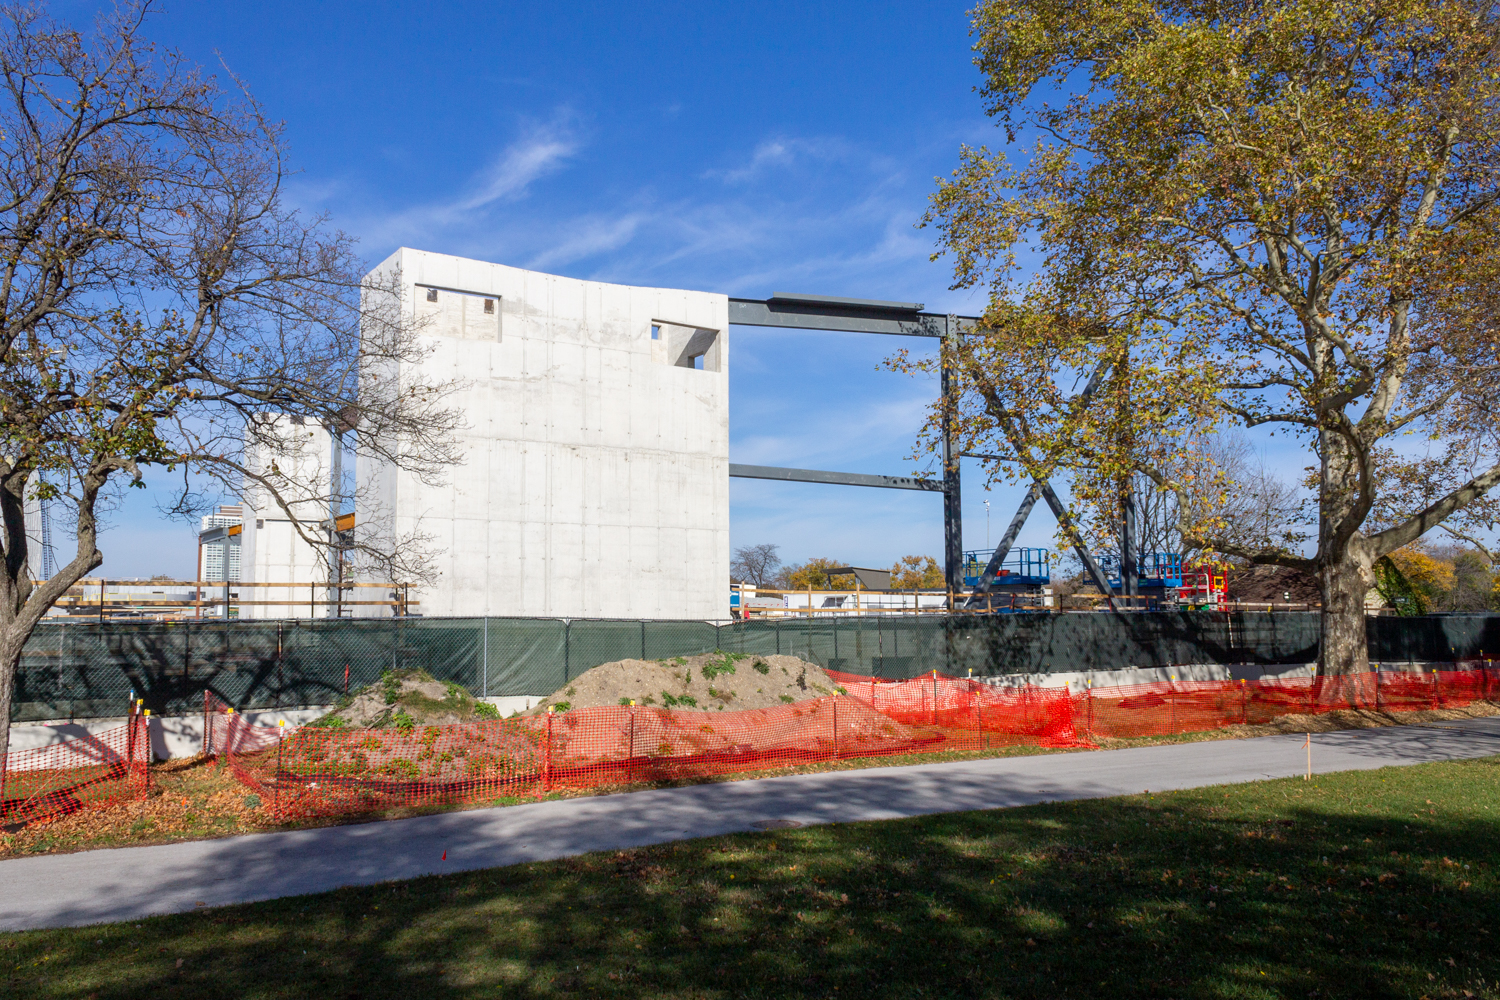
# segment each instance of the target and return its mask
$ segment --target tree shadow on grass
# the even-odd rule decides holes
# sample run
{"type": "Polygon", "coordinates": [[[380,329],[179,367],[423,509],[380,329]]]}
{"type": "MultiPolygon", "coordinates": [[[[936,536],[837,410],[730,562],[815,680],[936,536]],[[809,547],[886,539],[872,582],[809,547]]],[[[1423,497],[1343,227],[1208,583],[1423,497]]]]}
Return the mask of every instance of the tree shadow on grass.
{"type": "Polygon", "coordinates": [[[108,926],[15,935],[5,943],[11,996],[436,998],[613,996],[630,997],[1267,997],[1496,996],[1496,867],[1500,862],[1500,758],[1105,800],[739,835],[367,887],[108,926]]]}

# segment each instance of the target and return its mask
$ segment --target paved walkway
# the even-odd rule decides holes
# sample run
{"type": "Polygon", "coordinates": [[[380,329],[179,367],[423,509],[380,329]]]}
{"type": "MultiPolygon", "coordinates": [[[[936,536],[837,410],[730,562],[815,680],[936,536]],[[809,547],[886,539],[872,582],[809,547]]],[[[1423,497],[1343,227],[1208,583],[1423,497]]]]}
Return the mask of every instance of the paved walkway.
{"type": "MultiPolygon", "coordinates": [[[[882,768],[728,782],[442,814],[396,821],[0,861],[0,930],[81,925],[329,890],[339,887],[499,866],[755,829],[780,822],[814,824],[886,819],[1295,776],[1306,769],[1302,735],[882,768]]],[[[1313,737],[1313,769],[1320,773],[1500,755],[1500,718],[1320,734],[1313,737]]]]}

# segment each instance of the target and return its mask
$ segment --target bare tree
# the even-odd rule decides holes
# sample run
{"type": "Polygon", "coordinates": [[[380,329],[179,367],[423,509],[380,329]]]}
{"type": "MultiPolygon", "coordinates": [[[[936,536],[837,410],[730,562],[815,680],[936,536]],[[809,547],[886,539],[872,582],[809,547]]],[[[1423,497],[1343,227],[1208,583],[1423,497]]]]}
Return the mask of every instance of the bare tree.
{"type": "MultiPolygon", "coordinates": [[[[1308,539],[1308,517],[1300,490],[1263,462],[1244,435],[1233,429],[1194,440],[1184,451],[1216,471],[1216,475],[1198,480],[1198,489],[1163,490],[1151,477],[1138,473],[1130,478],[1137,505],[1139,553],[1180,553],[1186,566],[1221,554],[1200,545],[1201,539],[1183,537],[1183,502],[1190,504],[1189,522],[1203,511],[1210,511],[1222,521],[1221,534],[1238,546],[1297,553],[1308,539]]],[[[1118,510],[1111,525],[1112,531],[1124,517],[1118,510]]]]}
{"type": "MultiPolygon", "coordinates": [[[[119,6],[84,34],[29,8],[0,9],[0,507],[4,571],[0,575],[0,762],[6,749],[16,672],[23,646],[46,611],[104,558],[98,546],[99,517],[121,485],[142,487],[151,468],[182,476],[179,510],[193,508],[205,477],[231,496],[255,489],[286,512],[305,541],[330,546],[325,522],[340,484],[312,488],[283,474],[275,458],[288,447],[270,413],[355,435],[358,448],[435,481],[455,458],[451,435],[460,418],[444,405],[449,386],[381,376],[420,357],[422,349],[400,310],[396,287],[361,287],[362,266],[348,237],[285,206],[282,133],[237,81],[227,89],[175,53],[160,52],[141,36],[149,2],[119,6]],[[64,509],[76,535],[76,551],[49,580],[38,580],[25,528],[26,501],[43,498],[64,509]]],[[[400,545],[356,552],[372,567],[391,574],[410,571],[400,545]]]]}
{"type": "Polygon", "coordinates": [[[1230,430],[1205,438],[1193,451],[1220,474],[1211,481],[1211,489],[1222,493],[1221,497],[1212,499],[1194,495],[1194,491],[1185,489],[1180,492],[1206,508],[1216,503],[1220,537],[1239,549],[1250,549],[1297,554],[1308,539],[1310,526],[1299,489],[1282,478],[1258,457],[1247,438],[1238,431],[1230,430]]]}
{"type": "Polygon", "coordinates": [[[782,564],[778,554],[778,546],[773,544],[761,544],[738,548],[735,552],[730,571],[740,579],[751,582],[758,588],[772,585],[782,564]]]}

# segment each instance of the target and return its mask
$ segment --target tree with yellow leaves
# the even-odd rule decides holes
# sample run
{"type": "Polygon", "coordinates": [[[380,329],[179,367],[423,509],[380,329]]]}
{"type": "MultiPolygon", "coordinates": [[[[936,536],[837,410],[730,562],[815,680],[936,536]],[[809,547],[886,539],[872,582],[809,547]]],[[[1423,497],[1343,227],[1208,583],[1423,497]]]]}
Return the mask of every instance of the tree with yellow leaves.
{"type": "Polygon", "coordinates": [[[942,590],[946,585],[942,570],[933,556],[908,555],[901,557],[891,568],[891,588],[899,590],[942,590]]]}
{"type": "Polygon", "coordinates": [[[1500,389],[1500,10],[1471,0],[1284,0],[1275,4],[1072,0],[987,0],[972,15],[986,106],[1014,143],[1024,130],[1035,141],[1020,167],[983,148],[964,148],[960,169],[939,187],[927,217],[956,266],[956,287],[988,287],[991,300],[976,334],[946,344],[939,359],[892,358],[897,369],[948,367],[952,389],[935,409],[921,443],[936,450],[947,416],[964,451],[991,454],[988,475],[1031,481],[1069,470],[1074,524],[1099,536],[1118,520],[1127,483],[1141,474],[1176,496],[1184,538],[1223,555],[1298,568],[1317,576],[1324,600],[1319,675],[1339,677],[1369,669],[1363,615],[1375,563],[1456,515],[1483,505],[1500,478],[1500,448],[1492,405],[1500,389]],[[1269,428],[1305,449],[1309,466],[1311,553],[1239,539],[1223,513],[1237,486],[1198,445],[1226,425],[1269,428]],[[1416,432],[1433,445],[1421,463],[1395,451],[1393,439],[1416,432]]]}
{"type": "Polygon", "coordinates": [[[803,563],[789,568],[785,571],[785,586],[790,589],[804,590],[810,587],[815,590],[855,590],[855,577],[851,574],[829,576],[828,569],[847,567],[848,563],[829,559],[824,557],[815,557],[803,563]]]}

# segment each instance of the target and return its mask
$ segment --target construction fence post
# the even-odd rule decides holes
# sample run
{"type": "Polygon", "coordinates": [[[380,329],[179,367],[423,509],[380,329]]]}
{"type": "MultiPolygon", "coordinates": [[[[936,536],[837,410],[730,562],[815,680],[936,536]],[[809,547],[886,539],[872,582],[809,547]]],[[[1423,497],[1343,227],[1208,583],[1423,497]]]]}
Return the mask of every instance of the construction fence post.
{"type": "Polygon", "coordinates": [[[134,765],[134,750],[136,735],[136,706],[133,689],[132,688],[127,706],[127,717],[126,750],[125,756],[127,771],[127,780],[134,765]]]}
{"type": "Polygon", "coordinates": [[[552,762],[552,737],[554,710],[552,706],[548,706],[545,727],[545,741],[544,745],[541,794],[545,795],[550,789],[552,762]]]}
{"type": "Polygon", "coordinates": [[[144,760],[142,766],[142,793],[149,791],[150,783],[150,775],[149,768],[153,755],[150,738],[150,718],[151,710],[146,709],[141,718],[142,733],[139,742],[142,747],[144,760]]]}
{"type": "Polygon", "coordinates": [[[277,765],[273,787],[273,815],[279,816],[279,793],[283,764],[283,746],[285,719],[278,719],[277,765]]]}
{"type": "Polygon", "coordinates": [[[838,711],[838,705],[839,699],[837,695],[831,696],[832,704],[832,710],[833,754],[832,759],[836,761],[839,757],[838,711]]]}
{"type": "Polygon", "coordinates": [[[1092,696],[1092,677],[1087,679],[1087,715],[1086,732],[1088,740],[1092,743],[1093,737],[1094,709],[1094,700],[1092,696]]]}
{"type": "Polygon", "coordinates": [[[1176,715],[1175,710],[1175,689],[1176,675],[1170,675],[1169,685],[1170,705],[1170,728],[1171,735],[1175,735],[1177,731],[1176,715]]]}

